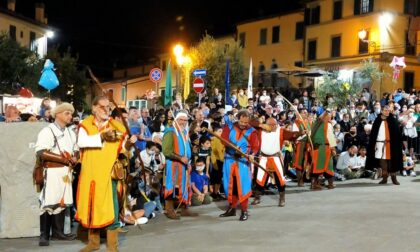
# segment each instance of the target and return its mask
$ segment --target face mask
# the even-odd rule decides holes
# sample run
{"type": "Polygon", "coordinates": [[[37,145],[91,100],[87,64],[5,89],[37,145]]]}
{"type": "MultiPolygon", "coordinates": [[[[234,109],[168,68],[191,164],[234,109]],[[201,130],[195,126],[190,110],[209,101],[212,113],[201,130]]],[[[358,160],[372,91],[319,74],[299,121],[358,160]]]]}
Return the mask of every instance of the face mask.
{"type": "Polygon", "coordinates": [[[203,165],[199,166],[196,166],[196,170],[199,172],[202,172],[204,170],[205,166],[203,165]]]}
{"type": "Polygon", "coordinates": [[[218,95],[218,98],[219,100],[222,99],[222,95],[218,95]]]}
{"type": "Polygon", "coordinates": [[[289,113],[288,117],[289,119],[293,118],[293,115],[290,115],[289,113]]]}
{"type": "Polygon", "coordinates": [[[355,134],[357,132],[353,131],[350,131],[350,134],[355,134]]]}
{"type": "Polygon", "coordinates": [[[381,110],[380,108],[376,108],[375,111],[376,114],[379,114],[381,110]]]}
{"type": "Polygon", "coordinates": [[[209,113],[209,110],[204,110],[203,113],[204,117],[208,118],[207,117],[209,113]]]}
{"type": "Polygon", "coordinates": [[[146,152],[150,155],[154,155],[155,153],[155,151],[150,151],[150,150],[146,152]]]}

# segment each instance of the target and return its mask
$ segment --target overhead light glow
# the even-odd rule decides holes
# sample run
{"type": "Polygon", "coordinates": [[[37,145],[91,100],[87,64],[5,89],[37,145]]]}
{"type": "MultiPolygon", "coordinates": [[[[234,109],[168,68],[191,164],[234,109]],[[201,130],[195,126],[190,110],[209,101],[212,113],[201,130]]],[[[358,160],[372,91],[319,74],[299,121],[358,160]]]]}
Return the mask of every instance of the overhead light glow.
{"type": "Polygon", "coordinates": [[[389,26],[392,22],[393,18],[392,14],[386,12],[382,14],[379,18],[379,23],[382,28],[386,28],[389,27],[389,26]]]}
{"type": "Polygon", "coordinates": [[[53,38],[54,36],[54,32],[52,31],[47,31],[46,35],[47,35],[48,38],[53,38]]]}

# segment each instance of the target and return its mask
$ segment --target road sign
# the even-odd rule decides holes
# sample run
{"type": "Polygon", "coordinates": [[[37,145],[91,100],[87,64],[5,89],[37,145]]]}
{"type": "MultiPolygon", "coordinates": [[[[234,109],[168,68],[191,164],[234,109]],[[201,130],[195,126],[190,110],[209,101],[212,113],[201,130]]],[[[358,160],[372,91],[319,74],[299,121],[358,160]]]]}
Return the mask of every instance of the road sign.
{"type": "Polygon", "coordinates": [[[193,82],[193,88],[196,93],[201,93],[204,89],[204,85],[205,87],[204,81],[203,79],[199,77],[200,78],[195,78],[193,82]]]}
{"type": "Polygon", "coordinates": [[[163,75],[163,73],[161,69],[157,68],[153,68],[153,70],[152,68],[149,74],[149,79],[153,82],[157,83],[158,82],[162,79],[163,75]]]}
{"type": "Polygon", "coordinates": [[[206,70],[204,69],[197,69],[193,71],[193,75],[197,77],[204,76],[206,76],[206,70]]]}

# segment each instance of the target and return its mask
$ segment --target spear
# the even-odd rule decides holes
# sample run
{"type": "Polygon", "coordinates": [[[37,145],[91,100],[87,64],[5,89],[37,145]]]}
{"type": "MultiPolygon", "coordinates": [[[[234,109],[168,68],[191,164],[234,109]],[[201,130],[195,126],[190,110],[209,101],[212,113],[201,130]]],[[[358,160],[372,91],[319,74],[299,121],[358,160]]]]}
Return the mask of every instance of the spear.
{"type": "Polygon", "coordinates": [[[206,128],[203,128],[204,131],[206,131],[213,136],[217,138],[224,144],[230,148],[231,148],[236,152],[242,156],[246,158],[250,161],[256,166],[261,169],[265,172],[271,176],[272,176],[271,172],[269,172],[257,162],[255,161],[251,161],[250,159],[250,155],[245,153],[241,150],[237,146],[230,142],[217,135],[212,131],[206,128]]]}

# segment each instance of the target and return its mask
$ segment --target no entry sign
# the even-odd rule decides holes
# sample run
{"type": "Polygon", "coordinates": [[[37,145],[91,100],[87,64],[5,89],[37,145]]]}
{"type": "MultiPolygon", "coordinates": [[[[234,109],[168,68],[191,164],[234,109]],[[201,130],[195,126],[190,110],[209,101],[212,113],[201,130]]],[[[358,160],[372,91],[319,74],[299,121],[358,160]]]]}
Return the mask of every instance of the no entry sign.
{"type": "Polygon", "coordinates": [[[193,82],[193,88],[196,93],[201,93],[204,89],[205,83],[204,85],[204,80],[201,78],[195,78],[193,82]]]}

